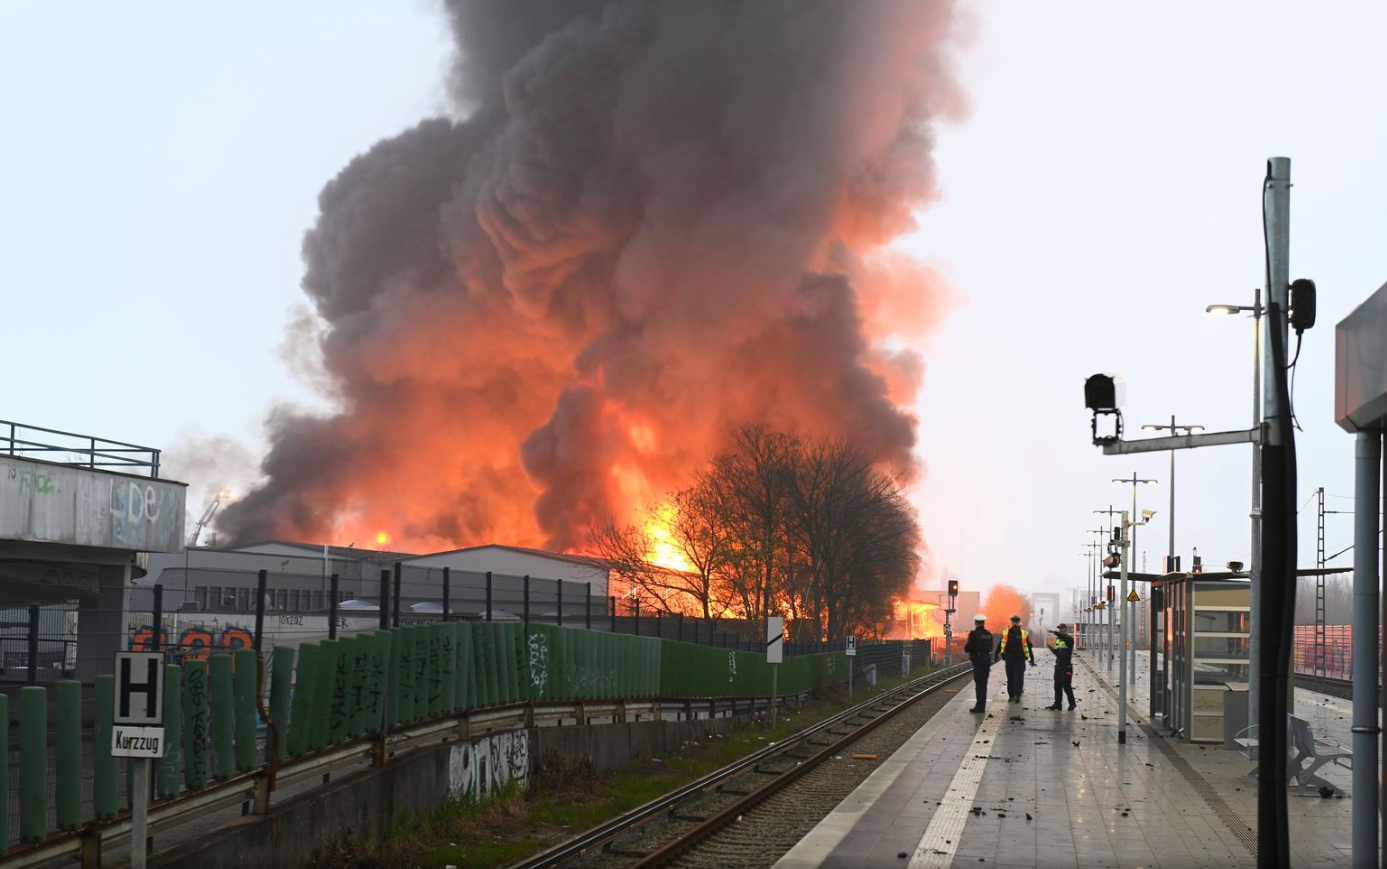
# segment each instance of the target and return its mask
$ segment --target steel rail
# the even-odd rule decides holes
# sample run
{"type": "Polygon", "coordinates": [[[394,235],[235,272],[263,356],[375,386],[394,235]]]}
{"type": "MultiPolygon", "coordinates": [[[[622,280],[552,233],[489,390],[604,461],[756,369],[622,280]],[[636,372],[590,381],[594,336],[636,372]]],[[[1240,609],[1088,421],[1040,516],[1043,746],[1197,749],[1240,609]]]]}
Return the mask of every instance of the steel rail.
{"type": "MultiPolygon", "coordinates": [[[[876,712],[869,720],[770,782],[736,802],[728,809],[699,824],[695,831],[707,829],[697,837],[702,838],[715,828],[708,826],[724,816],[730,818],[781,788],[898,712],[971,672],[971,664],[964,663],[932,673],[906,683],[824,720],[771,746],[766,747],[648,803],[601,824],[561,844],[512,865],[509,869],[555,869],[572,863],[638,829],[668,816],[685,804],[702,797],[722,784],[768,761],[783,755],[852,718],[876,712]],[[897,695],[917,691],[884,712],[876,708],[897,695]]],[[[695,832],[691,831],[640,860],[635,866],[658,865],[649,861],[695,832]]],[[[668,855],[682,852],[682,847],[668,855]]]]}

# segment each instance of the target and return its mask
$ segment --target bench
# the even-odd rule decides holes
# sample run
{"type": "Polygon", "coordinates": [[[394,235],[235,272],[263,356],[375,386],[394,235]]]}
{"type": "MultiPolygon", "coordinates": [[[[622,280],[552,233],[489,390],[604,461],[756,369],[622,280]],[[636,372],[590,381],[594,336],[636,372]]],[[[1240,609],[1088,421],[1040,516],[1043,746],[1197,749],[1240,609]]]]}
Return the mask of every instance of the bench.
{"type": "Polygon", "coordinates": [[[1288,776],[1297,782],[1297,796],[1305,796],[1305,786],[1328,787],[1332,790],[1338,790],[1334,785],[1315,775],[1316,771],[1326,764],[1350,761],[1345,765],[1351,767],[1352,753],[1330,742],[1315,739],[1308,722],[1293,715],[1290,719],[1290,745],[1294,753],[1288,760],[1288,776]]]}

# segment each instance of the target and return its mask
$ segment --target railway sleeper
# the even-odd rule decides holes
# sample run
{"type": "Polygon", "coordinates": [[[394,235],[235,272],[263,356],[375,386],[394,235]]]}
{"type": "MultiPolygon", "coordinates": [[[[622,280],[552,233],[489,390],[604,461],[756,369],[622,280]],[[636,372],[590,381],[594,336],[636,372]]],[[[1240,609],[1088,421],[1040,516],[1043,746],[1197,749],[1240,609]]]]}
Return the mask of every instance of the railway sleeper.
{"type": "Polygon", "coordinates": [[[692,823],[699,824],[705,823],[709,820],[709,816],[700,816],[692,815],[676,812],[671,812],[670,817],[675,820],[692,823]]]}

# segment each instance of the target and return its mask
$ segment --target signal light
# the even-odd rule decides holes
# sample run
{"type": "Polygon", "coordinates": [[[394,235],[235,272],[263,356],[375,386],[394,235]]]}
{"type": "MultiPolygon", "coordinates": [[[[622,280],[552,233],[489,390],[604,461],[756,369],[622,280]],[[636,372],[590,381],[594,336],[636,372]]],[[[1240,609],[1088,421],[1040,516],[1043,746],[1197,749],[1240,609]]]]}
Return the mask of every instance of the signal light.
{"type": "Polygon", "coordinates": [[[1106,588],[1106,599],[1109,603],[1115,601],[1115,590],[1113,585],[1109,584],[1106,588]]]}
{"type": "Polygon", "coordinates": [[[1192,559],[1192,573],[1197,574],[1202,573],[1202,560],[1199,555],[1195,554],[1192,559]]]}
{"type": "Polygon", "coordinates": [[[1102,564],[1103,568],[1116,568],[1120,566],[1120,556],[1114,553],[1107,556],[1103,559],[1102,564]]]}
{"type": "Polygon", "coordinates": [[[951,597],[956,597],[959,589],[959,584],[957,580],[948,580],[948,595],[951,597]]]}

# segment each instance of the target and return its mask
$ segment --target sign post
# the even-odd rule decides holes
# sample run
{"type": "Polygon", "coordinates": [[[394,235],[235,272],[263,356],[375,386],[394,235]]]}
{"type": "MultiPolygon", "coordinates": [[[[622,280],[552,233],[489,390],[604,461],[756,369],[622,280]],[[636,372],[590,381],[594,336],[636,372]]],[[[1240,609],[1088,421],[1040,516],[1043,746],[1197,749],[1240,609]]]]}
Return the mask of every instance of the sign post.
{"type": "Polygon", "coordinates": [[[766,640],[766,661],[770,665],[771,675],[771,693],[770,726],[774,727],[776,723],[776,717],[778,665],[783,661],[783,629],[784,621],[782,617],[771,616],[767,618],[766,640]]]}
{"type": "Polygon", "coordinates": [[[133,758],[131,836],[131,869],[145,869],[148,849],[147,816],[150,791],[150,759],[164,757],[163,703],[163,654],[159,652],[117,652],[115,665],[116,679],[111,752],[113,756],[133,758]]]}
{"type": "MultiPolygon", "coordinates": [[[[857,638],[851,634],[846,637],[846,656],[850,659],[856,656],[857,652],[857,638]]],[[[848,660],[848,686],[849,698],[852,698],[853,688],[853,677],[854,661],[848,660]]]]}

